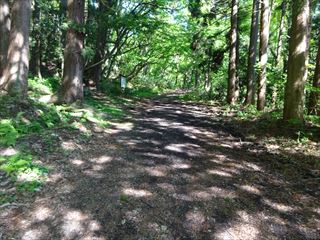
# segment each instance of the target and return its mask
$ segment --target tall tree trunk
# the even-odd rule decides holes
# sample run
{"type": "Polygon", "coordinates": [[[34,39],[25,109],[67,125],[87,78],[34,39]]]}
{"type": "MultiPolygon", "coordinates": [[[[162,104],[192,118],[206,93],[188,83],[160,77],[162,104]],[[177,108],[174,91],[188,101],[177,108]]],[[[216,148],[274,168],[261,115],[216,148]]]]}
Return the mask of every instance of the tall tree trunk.
{"type": "Polygon", "coordinates": [[[29,56],[29,37],[30,27],[31,5],[31,0],[14,0],[12,8],[12,18],[10,34],[10,42],[8,50],[8,59],[6,67],[4,71],[2,84],[4,88],[8,93],[9,95],[24,98],[27,96],[28,84],[29,56]]]}
{"type": "MultiPolygon", "coordinates": [[[[74,102],[78,100],[83,100],[83,80],[84,62],[82,54],[84,37],[84,34],[72,26],[70,26],[67,32],[66,37],[66,43],[64,55],[64,64],[62,85],[61,86],[58,97],[58,102],[63,103],[70,103],[74,102]]],[[[70,21],[79,28],[84,24],[84,14],[85,0],[68,0],[68,6],[67,13],[69,21],[70,21]]]]}
{"type": "Polygon", "coordinates": [[[197,88],[199,85],[199,79],[200,75],[199,77],[199,72],[196,68],[194,71],[194,88],[197,88]]]}
{"type": "Polygon", "coordinates": [[[228,74],[228,82],[227,103],[230,104],[234,104],[237,100],[238,96],[237,65],[237,48],[238,42],[237,44],[238,38],[238,0],[232,0],[231,22],[230,41],[230,56],[228,74]]]}
{"type": "Polygon", "coordinates": [[[303,121],[304,117],[304,102],[305,96],[304,89],[308,71],[307,67],[308,63],[308,59],[310,31],[310,0],[295,0],[292,4],[292,24],[290,32],[289,49],[288,73],[285,91],[284,112],[284,120],[297,119],[303,121]]]}
{"type": "Polygon", "coordinates": [[[40,78],[42,77],[41,70],[41,40],[40,21],[40,9],[38,1],[34,1],[34,10],[32,15],[33,23],[32,32],[32,36],[35,42],[34,46],[31,50],[30,71],[36,76],[40,78]]]}
{"type": "Polygon", "coordinates": [[[319,38],[318,49],[316,61],[316,67],[313,80],[313,88],[316,89],[312,91],[310,97],[309,109],[309,113],[312,114],[320,116],[320,92],[319,94],[320,88],[320,36],[319,38]]]}
{"type": "Polygon", "coordinates": [[[105,13],[108,11],[110,15],[110,9],[114,0],[103,1],[101,0],[99,2],[98,15],[98,19],[97,21],[98,25],[96,39],[95,55],[92,63],[96,65],[90,70],[92,79],[94,81],[97,91],[101,91],[101,85],[102,71],[103,59],[105,56],[105,49],[109,32],[106,25],[105,13]]]}
{"type": "MultiPolygon", "coordinates": [[[[7,58],[9,43],[10,23],[10,14],[9,1],[7,0],[0,0],[0,37],[1,35],[0,42],[0,80],[1,78],[4,70],[7,63],[7,58]]],[[[0,84],[1,86],[1,81],[0,84]]]]}
{"type": "Polygon", "coordinates": [[[260,1],[258,0],[253,0],[252,18],[251,23],[250,43],[249,50],[248,58],[247,77],[247,91],[246,96],[245,105],[254,104],[254,87],[255,73],[255,69],[257,53],[257,47],[259,28],[259,9],[260,1]]]}
{"type": "Polygon", "coordinates": [[[268,51],[269,36],[270,28],[270,23],[271,9],[270,5],[269,0],[262,0],[261,3],[261,13],[260,34],[260,68],[258,80],[258,90],[257,109],[262,111],[265,107],[266,103],[266,89],[267,73],[268,51]]]}
{"type": "Polygon", "coordinates": [[[281,15],[279,27],[278,39],[277,42],[276,57],[275,66],[276,66],[280,63],[281,59],[283,41],[282,40],[284,27],[285,21],[286,12],[287,0],[283,0],[282,4],[281,5],[281,15]]]}

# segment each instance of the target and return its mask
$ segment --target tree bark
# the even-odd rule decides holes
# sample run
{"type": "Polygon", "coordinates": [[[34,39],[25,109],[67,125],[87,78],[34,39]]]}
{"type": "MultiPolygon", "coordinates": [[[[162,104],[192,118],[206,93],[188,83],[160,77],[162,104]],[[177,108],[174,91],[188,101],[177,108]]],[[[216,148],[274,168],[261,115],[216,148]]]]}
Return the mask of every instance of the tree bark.
{"type": "Polygon", "coordinates": [[[308,59],[310,31],[310,0],[295,0],[292,4],[292,24],[290,32],[289,49],[288,69],[288,73],[285,91],[284,112],[283,116],[284,120],[290,120],[295,119],[303,121],[304,117],[305,96],[304,89],[308,71],[307,67],[308,63],[308,59]]]}
{"type": "Polygon", "coordinates": [[[309,110],[309,114],[316,115],[320,116],[320,92],[319,94],[320,88],[320,36],[319,38],[318,49],[316,61],[316,67],[313,80],[313,85],[312,85],[314,89],[311,93],[310,97],[309,110]]]}
{"type": "Polygon", "coordinates": [[[34,46],[31,50],[30,71],[36,76],[40,78],[42,77],[41,70],[41,40],[40,21],[40,9],[38,1],[34,1],[34,10],[32,15],[33,23],[32,32],[32,36],[35,42],[34,46]]]}
{"type": "Polygon", "coordinates": [[[12,8],[12,18],[10,34],[10,40],[8,51],[8,59],[6,67],[3,76],[2,85],[9,95],[24,98],[27,96],[28,84],[29,56],[29,37],[30,27],[31,5],[31,0],[14,0],[12,8]]]}
{"type": "Polygon", "coordinates": [[[84,62],[82,54],[83,47],[84,35],[79,29],[83,28],[84,20],[84,14],[85,0],[68,0],[68,6],[67,11],[68,19],[71,23],[66,35],[66,43],[64,55],[64,61],[63,78],[61,87],[58,96],[58,102],[67,104],[72,103],[78,100],[83,101],[83,80],[84,62]]]}
{"type": "Polygon", "coordinates": [[[260,1],[258,0],[253,0],[252,18],[251,23],[250,41],[248,57],[247,77],[247,91],[246,96],[245,105],[254,104],[254,89],[255,71],[255,67],[256,63],[258,39],[259,27],[259,9],[260,1]]]}
{"type": "Polygon", "coordinates": [[[230,41],[230,56],[228,74],[228,86],[227,99],[227,103],[233,105],[237,101],[238,95],[238,88],[237,67],[237,61],[238,29],[238,0],[232,0],[231,22],[230,41]]]}
{"type": "MultiPolygon", "coordinates": [[[[7,57],[9,44],[10,22],[10,14],[9,1],[7,0],[0,0],[0,37],[1,35],[0,42],[0,80],[2,76],[7,63],[7,57]]],[[[1,86],[1,81],[0,84],[1,86]]]]}
{"type": "Polygon", "coordinates": [[[104,18],[106,11],[109,11],[113,4],[113,0],[103,1],[99,1],[98,15],[98,19],[97,21],[98,25],[96,39],[96,48],[95,55],[93,60],[93,64],[97,64],[91,69],[90,69],[92,80],[94,81],[97,91],[101,91],[101,84],[103,59],[105,56],[105,49],[109,32],[106,25],[106,19],[104,18]]]}
{"type": "Polygon", "coordinates": [[[270,5],[269,0],[262,0],[261,3],[261,12],[260,35],[260,68],[258,80],[258,90],[257,109],[260,111],[264,109],[266,104],[266,89],[267,73],[268,51],[269,37],[270,27],[270,23],[271,9],[270,5]]]}

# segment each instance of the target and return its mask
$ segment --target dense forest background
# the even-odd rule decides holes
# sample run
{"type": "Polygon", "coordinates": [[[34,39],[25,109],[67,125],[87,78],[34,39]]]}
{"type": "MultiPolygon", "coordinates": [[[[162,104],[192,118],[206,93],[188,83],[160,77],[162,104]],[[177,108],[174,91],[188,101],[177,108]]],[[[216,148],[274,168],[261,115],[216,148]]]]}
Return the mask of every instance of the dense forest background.
{"type": "Polygon", "coordinates": [[[284,109],[284,118],[302,120],[305,114],[319,114],[319,30],[319,4],[315,1],[217,1],[207,2],[198,0],[182,1],[114,1],[110,0],[66,1],[5,1],[1,2],[1,88],[3,92],[24,97],[28,94],[27,88],[45,81],[55,87],[56,97],[53,101],[69,103],[83,98],[83,92],[87,95],[92,88],[106,93],[120,92],[120,76],[124,76],[129,83],[129,89],[142,87],[156,91],[181,88],[194,90],[190,97],[226,101],[230,104],[256,105],[259,111],[265,108],[284,109]],[[30,58],[28,54],[30,48],[30,58]]]}

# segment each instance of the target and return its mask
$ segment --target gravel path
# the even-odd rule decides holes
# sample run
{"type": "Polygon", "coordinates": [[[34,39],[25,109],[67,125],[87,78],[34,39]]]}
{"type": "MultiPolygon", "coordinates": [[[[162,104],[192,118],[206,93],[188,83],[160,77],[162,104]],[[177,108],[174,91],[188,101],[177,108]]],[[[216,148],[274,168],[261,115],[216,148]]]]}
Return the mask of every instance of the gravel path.
{"type": "Polygon", "coordinates": [[[136,107],[128,110],[131,114],[120,122],[114,123],[108,131],[96,131],[92,139],[87,142],[75,135],[60,132],[60,148],[66,152],[65,156],[58,154],[43,157],[42,162],[52,169],[46,187],[23,205],[18,205],[0,209],[0,239],[123,239],[244,239],[320,239],[320,218],[319,191],[311,190],[297,179],[296,182],[289,181],[274,167],[278,156],[266,153],[253,143],[243,141],[224,124],[224,119],[219,113],[219,109],[191,104],[182,104],[168,97],[155,100],[147,100],[139,102],[136,107]]]}

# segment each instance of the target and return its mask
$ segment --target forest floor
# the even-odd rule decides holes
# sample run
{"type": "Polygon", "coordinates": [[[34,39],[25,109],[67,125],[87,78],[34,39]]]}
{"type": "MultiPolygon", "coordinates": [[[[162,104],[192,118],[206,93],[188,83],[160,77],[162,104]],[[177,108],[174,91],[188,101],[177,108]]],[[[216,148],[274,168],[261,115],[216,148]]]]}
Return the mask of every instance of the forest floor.
{"type": "MultiPolygon", "coordinates": [[[[320,161],[317,152],[301,152],[302,147],[297,149],[279,146],[276,141],[263,144],[250,136],[245,127],[253,127],[249,124],[240,125],[224,114],[220,107],[180,102],[174,94],[148,100],[140,100],[127,106],[123,105],[126,115],[111,122],[107,129],[92,125],[92,135],[86,139],[80,132],[87,130],[81,127],[76,131],[62,128],[55,132],[55,138],[50,143],[41,141],[36,134],[22,140],[32,152],[39,156],[38,162],[50,169],[47,179],[41,191],[30,194],[21,194],[14,203],[2,205],[0,209],[0,239],[166,239],[242,239],[320,239],[320,177],[319,170],[315,167],[320,161]],[[44,150],[50,147],[50,154],[44,150]]],[[[15,149],[0,149],[3,154],[15,149]]],[[[104,104],[108,104],[101,95],[99,101],[104,104]]],[[[316,142],[312,149],[320,149],[316,142]]],[[[271,139],[280,137],[266,136],[271,139]]]]}

